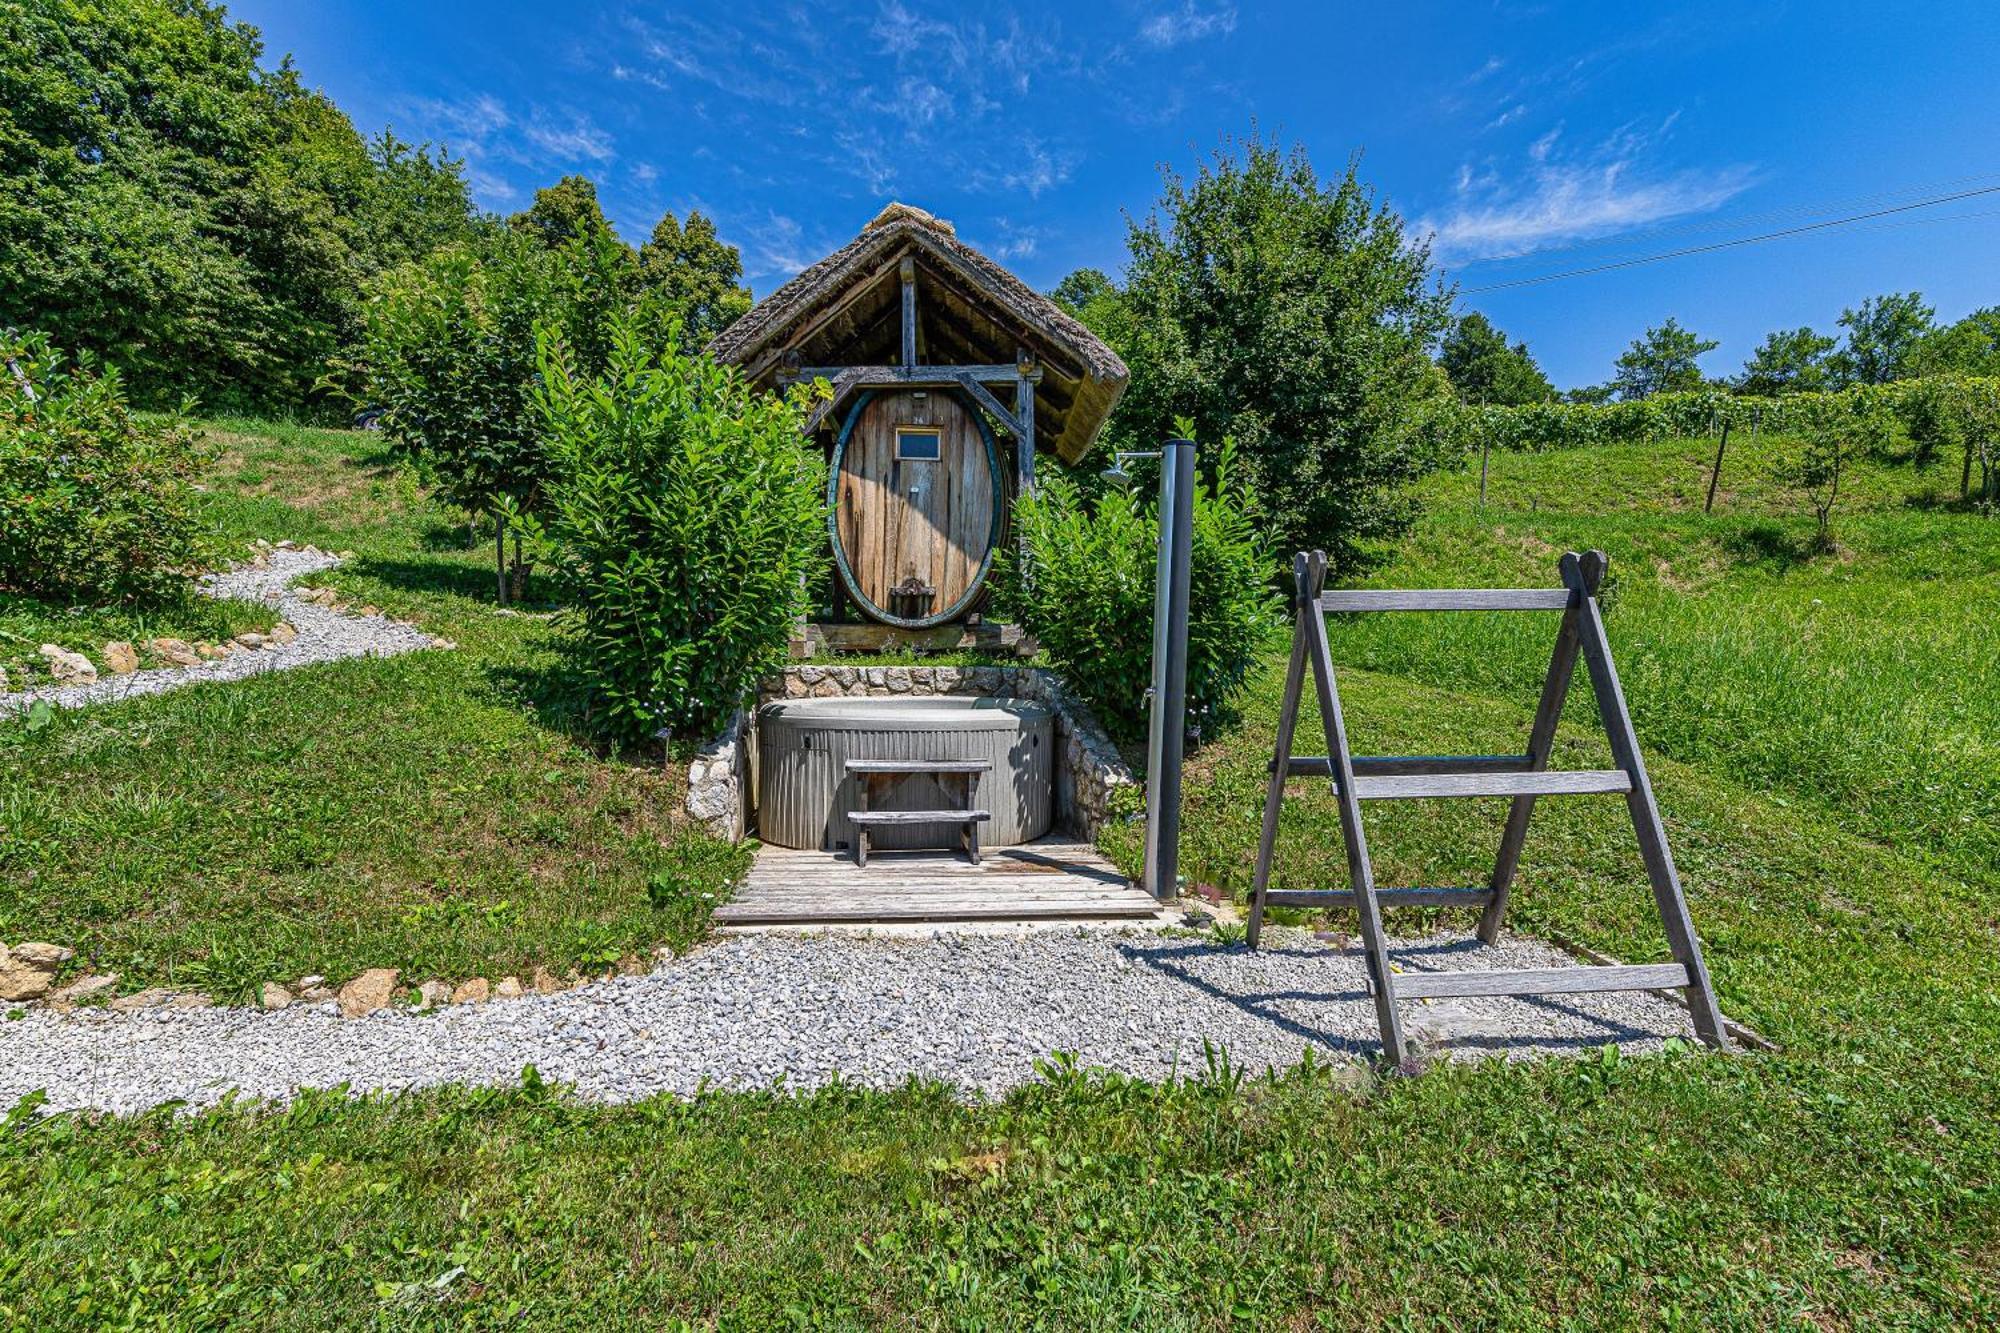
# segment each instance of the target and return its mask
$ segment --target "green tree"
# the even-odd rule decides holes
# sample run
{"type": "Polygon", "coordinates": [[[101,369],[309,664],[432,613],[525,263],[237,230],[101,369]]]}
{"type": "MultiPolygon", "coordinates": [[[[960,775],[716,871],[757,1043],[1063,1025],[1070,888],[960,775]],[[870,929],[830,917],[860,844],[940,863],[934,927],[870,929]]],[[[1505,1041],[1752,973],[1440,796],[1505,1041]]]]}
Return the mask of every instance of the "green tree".
{"type": "MultiPolygon", "coordinates": [[[[383,423],[397,451],[435,476],[448,498],[472,513],[491,514],[499,521],[531,519],[542,511],[549,465],[530,406],[538,380],[535,329],[559,330],[569,356],[583,374],[596,375],[609,359],[614,331],[630,306],[630,251],[606,229],[588,230],[555,249],[544,248],[540,235],[499,228],[477,240],[446,246],[382,276],[369,306],[363,364],[372,397],[385,408],[383,423]]],[[[514,591],[518,596],[525,572],[515,560],[514,591]]],[[[665,328],[656,314],[651,327],[665,328]]]]}
{"type": "Polygon", "coordinates": [[[1360,182],[1354,163],[1337,179],[1322,182],[1304,153],[1254,139],[1225,147],[1189,181],[1169,171],[1153,211],[1130,225],[1128,277],[1122,301],[1093,301],[1094,328],[1124,354],[1133,376],[1107,434],[1115,445],[1159,440],[1185,415],[1203,438],[1233,437],[1280,551],[1322,546],[1342,572],[1368,561],[1371,542],[1403,531],[1416,513],[1407,485],[1436,462],[1419,448],[1411,422],[1414,401],[1447,391],[1428,354],[1449,320],[1449,299],[1433,285],[1427,247],[1406,237],[1401,219],[1360,182]]]}
{"type": "Polygon", "coordinates": [[[1858,454],[1881,451],[1891,438],[1894,423],[1886,408],[1875,400],[1828,396],[1806,400],[1794,441],[1777,459],[1781,479],[1802,495],[1816,515],[1815,551],[1826,554],[1835,548],[1831,517],[1840,497],[1848,465],[1858,454]]]}
{"type": "Polygon", "coordinates": [[[1836,340],[1803,326],[1798,328],[1769,333],[1746,363],[1732,386],[1736,392],[1747,395],[1774,396],[1797,392],[1818,392],[1830,386],[1829,356],[1837,345],[1836,340]]]}
{"type": "MultiPolygon", "coordinates": [[[[66,342],[119,368],[129,392],[141,405],[164,406],[195,392],[211,407],[296,407],[305,400],[327,356],[359,332],[359,286],[368,273],[405,256],[395,249],[378,259],[370,247],[391,229],[380,211],[398,205],[394,189],[377,181],[384,168],[336,106],[303,85],[290,64],[264,70],[258,32],[200,0],[39,0],[0,5],[0,309],[10,321],[58,330],[66,342]]],[[[467,212],[456,165],[426,155],[428,217],[467,212]]]]}
{"type": "Polygon", "coordinates": [[[1051,299],[1073,316],[1082,318],[1095,301],[1120,299],[1121,293],[1112,279],[1099,269],[1086,267],[1072,272],[1061,280],[1050,293],[1051,299]]]}
{"type": "Polygon", "coordinates": [[[1623,400],[1641,399],[1657,393],[1700,389],[1705,382],[1697,359],[1720,345],[1718,341],[1701,339],[1670,316],[1662,325],[1650,328],[1618,358],[1612,384],[1623,400]]]}
{"type": "Polygon", "coordinates": [[[639,252],[636,282],[657,295],[672,316],[678,319],[689,348],[701,348],[751,308],[751,292],[741,284],[742,266],[738,249],[719,240],[713,221],[694,210],[683,226],[672,212],[665,213],[639,252]]]}
{"type": "Polygon", "coordinates": [[[601,209],[595,184],[585,176],[573,174],[562,177],[554,184],[537,190],[531,207],[508,218],[508,225],[513,231],[536,238],[547,248],[554,249],[583,236],[613,230],[601,209]]]}
{"type": "Polygon", "coordinates": [[[1461,317],[1444,336],[1438,361],[1462,402],[1513,405],[1550,401],[1556,396],[1554,388],[1533,359],[1525,342],[1509,343],[1504,335],[1480,312],[1470,312],[1461,317]]]}
{"type": "Polygon", "coordinates": [[[1857,308],[1848,308],[1838,321],[1847,331],[1846,343],[1834,356],[1832,362],[1836,377],[1841,384],[1880,384],[1903,378],[1911,373],[1911,359],[1934,325],[1935,309],[1923,301],[1920,291],[1870,297],[1857,308]]]}
{"type": "Polygon", "coordinates": [[[1612,382],[1602,384],[1577,386],[1562,392],[1563,401],[1576,404],[1599,405],[1609,403],[1616,396],[1617,388],[1612,382]]]}
{"type": "Polygon", "coordinates": [[[1990,306],[1973,312],[1954,324],[1935,328],[1923,335],[1912,353],[1909,370],[1917,376],[1952,374],[1972,376],[2000,376],[2000,306],[1990,306]]]}

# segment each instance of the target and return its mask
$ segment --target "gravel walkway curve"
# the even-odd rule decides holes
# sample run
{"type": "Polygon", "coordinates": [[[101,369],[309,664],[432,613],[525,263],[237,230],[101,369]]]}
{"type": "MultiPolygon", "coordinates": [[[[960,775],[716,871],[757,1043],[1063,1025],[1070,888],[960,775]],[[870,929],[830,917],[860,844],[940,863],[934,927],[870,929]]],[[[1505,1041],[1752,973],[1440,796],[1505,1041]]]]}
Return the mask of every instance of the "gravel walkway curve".
{"type": "MultiPolygon", "coordinates": [[[[702,1089],[812,1088],[836,1078],[881,1088],[915,1076],[948,1082],[972,1094],[997,1094],[1035,1077],[1036,1060],[1063,1049],[1084,1063],[1153,1078],[1202,1070],[1205,1040],[1251,1071],[1292,1065],[1310,1044],[1322,1056],[1357,1061],[1379,1049],[1360,955],[1287,932],[1259,954],[1174,935],[1096,930],[901,938],[773,934],[734,936],[637,975],[557,994],[344,1021],[330,1003],[269,1013],[244,1009],[55,1012],[39,1008],[0,1026],[0,1109],[37,1088],[48,1091],[47,1111],[87,1107],[129,1113],[172,1100],[209,1105],[229,1092],[281,1100],[300,1087],[409,1088],[453,1082],[490,1085],[516,1082],[527,1063],[586,1097],[615,1102],[702,1089]]],[[[1405,1006],[1416,1039],[1455,1058],[1525,1058],[1618,1044],[1631,1051],[1657,1049],[1664,1037],[1692,1035],[1685,1011],[1654,994],[1632,993],[1443,1001],[1405,1006]]],[[[1488,948],[1466,937],[1438,937],[1395,945],[1404,970],[1554,966],[1574,962],[1549,944],[1514,936],[1488,948]]]]}
{"type": "Polygon", "coordinates": [[[429,633],[381,615],[361,616],[336,611],[305,600],[289,586],[296,579],[340,565],[336,555],[312,549],[275,548],[268,553],[266,569],[245,565],[202,577],[199,590],[211,597],[268,603],[298,631],[292,642],[272,645],[191,666],[147,670],[125,675],[103,675],[94,683],[0,694],[0,717],[23,711],[39,700],[60,708],[74,708],[163,692],[199,682],[235,680],[263,673],[362,656],[384,657],[436,646],[429,633]]]}

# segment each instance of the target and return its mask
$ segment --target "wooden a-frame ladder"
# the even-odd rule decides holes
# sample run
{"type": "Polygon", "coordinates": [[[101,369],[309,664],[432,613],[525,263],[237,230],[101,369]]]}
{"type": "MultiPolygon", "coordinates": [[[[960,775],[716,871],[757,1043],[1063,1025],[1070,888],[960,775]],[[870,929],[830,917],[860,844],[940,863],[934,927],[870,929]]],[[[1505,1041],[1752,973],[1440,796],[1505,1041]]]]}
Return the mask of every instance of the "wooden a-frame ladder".
{"type": "Polygon", "coordinates": [[[1387,1060],[1400,1066],[1409,1055],[1397,1006],[1403,999],[1664,989],[1683,989],[1699,1039],[1722,1050],[1729,1045],[1609,649],[1596,596],[1607,563],[1602,551],[1562,556],[1560,589],[1324,590],[1325,553],[1299,553],[1294,560],[1296,625],[1265,806],[1248,927],[1247,944],[1257,948],[1266,906],[1356,908],[1387,1060]],[[1499,934],[1535,800],[1539,795],[1623,793],[1674,962],[1665,964],[1397,974],[1390,966],[1380,911],[1383,906],[1480,906],[1479,938],[1490,945],[1499,934]],[[1326,633],[1326,612],[1459,611],[1561,611],[1562,621],[1524,755],[1356,757],[1351,754],[1326,633]],[[1361,801],[1476,796],[1513,798],[1491,879],[1485,888],[1377,888],[1360,813],[1361,801]],[[1291,776],[1329,777],[1337,800],[1351,887],[1343,890],[1271,890],[1269,882],[1286,779],[1291,776]],[[1546,767],[1579,654],[1586,665],[1616,767],[1605,770],[1558,772],[1546,767]],[[1308,665],[1314,681],[1327,744],[1325,757],[1294,757],[1292,747],[1308,665]]]}

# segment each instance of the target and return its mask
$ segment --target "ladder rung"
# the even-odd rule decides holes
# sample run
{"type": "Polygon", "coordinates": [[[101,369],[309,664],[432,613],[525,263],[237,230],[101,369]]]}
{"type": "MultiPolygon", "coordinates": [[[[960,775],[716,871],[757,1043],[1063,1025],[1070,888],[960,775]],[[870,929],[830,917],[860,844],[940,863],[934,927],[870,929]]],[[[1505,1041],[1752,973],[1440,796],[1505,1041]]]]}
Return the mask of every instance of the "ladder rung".
{"type": "Polygon", "coordinates": [[[1569,606],[1570,594],[1567,589],[1361,589],[1324,592],[1319,600],[1322,610],[1332,612],[1502,610],[1564,610],[1569,606]]]}
{"type": "MultiPolygon", "coordinates": [[[[1483,888],[1386,888],[1375,891],[1376,900],[1381,907],[1484,907],[1493,900],[1492,890],[1483,888]]],[[[1270,905],[1307,908],[1328,907],[1351,907],[1356,904],[1352,890],[1266,890],[1266,902],[1270,905]]]]}
{"type": "MultiPolygon", "coordinates": [[[[1356,757],[1351,760],[1356,776],[1386,776],[1437,773],[1526,772],[1533,763],[1527,755],[1473,755],[1469,756],[1382,756],[1356,757]]],[[[1331,777],[1330,761],[1324,756],[1294,756],[1289,761],[1288,776],[1331,777]]]]}
{"type": "Polygon", "coordinates": [[[1417,798],[1585,794],[1627,792],[1632,788],[1630,776],[1624,770],[1578,770],[1570,771],[1506,772],[1465,774],[1443,774],[1356,778],[1354,785],[1356,800],[1412,799],[1417,798]]]}
{"type": "Polygon", "coordinates": [[[1487,971],[1395,974],[1392,982],[1397,998],[1404,999],[1648,990],[1686,987],[1690,983],[1685,965],[1671,964],[1572,967],[1487,971]]]}

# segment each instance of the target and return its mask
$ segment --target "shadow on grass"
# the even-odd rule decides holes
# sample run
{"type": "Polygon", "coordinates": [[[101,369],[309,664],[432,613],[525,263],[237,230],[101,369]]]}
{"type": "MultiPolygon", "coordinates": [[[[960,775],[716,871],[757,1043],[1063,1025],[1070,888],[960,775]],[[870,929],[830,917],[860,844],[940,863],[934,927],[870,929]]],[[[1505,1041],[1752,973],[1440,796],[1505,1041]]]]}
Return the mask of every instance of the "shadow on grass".
{"type": "MultiPolygon", "coordinates": [[[[561,735],[604,761],[639,767],[657,767],[669,761],[669,752],[658,740],[641,743],[620,740],[607,729],[593,706],[589,678],[574,647],[559,643],[544,665],[505,663],[488,666],[487,676],[495,690],[530,712],[539,726],[561,735]]],[[[676,738],[671,751],[672,758],[686,758],[707,737],[686,739],[676,738]]]]}
{"type": "Polygon", "coordinates": [[[1780,573],[1810,562],[1817,550],[1814,534],[1796,534],[1775,521],[1757,521],[1729,532],[1722,539],[1723,548],[1738,564],[1770,566],[1780,573]]]}
{"type": "MultiPolygon", "coordinates": [[[[363,555],[346,566],[349,572],[407,591],[449,595],[489,604],[497,600],[496,576],[491,568],[455,559],[400,559],[363,555]]],[[[531,579],[527,597],[509,604],[523,613],[540,615],[558,609],[544,597],[549,588],[547,579],[531,579]]]]}

